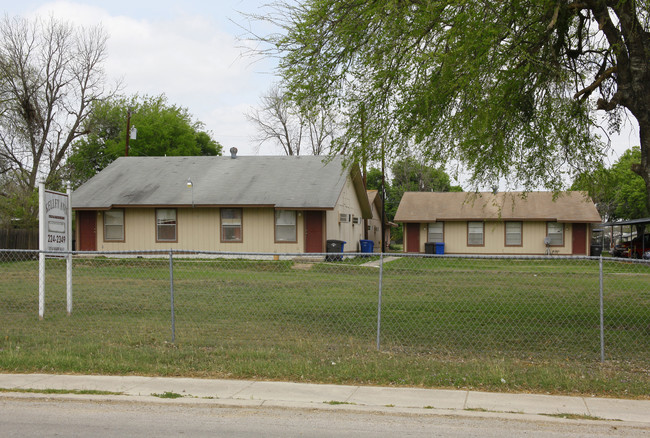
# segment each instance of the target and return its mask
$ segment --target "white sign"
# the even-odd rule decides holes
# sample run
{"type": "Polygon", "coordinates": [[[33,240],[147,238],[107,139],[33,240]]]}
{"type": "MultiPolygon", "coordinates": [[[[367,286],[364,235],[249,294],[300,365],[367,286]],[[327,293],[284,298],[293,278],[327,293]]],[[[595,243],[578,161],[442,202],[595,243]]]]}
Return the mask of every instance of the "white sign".
{"type": "Polygon", "coordinates": [[[69,223],[68,194],[45,190],[44,193],[44,212],[43,216],[45,226],[41,228],[44,235],[44,251],[67,251],[70,236],[68,226],[69,223]]]}
{"type": "Polygon", "coordinates": [[[72,311],[72,269],[71,242],[71,223],[72,213],[70,199],[71,188],[68,182],[67,193],[63,193],[46,190],[44,182],[39,182],[39,189],[39,315],[39,319],[44,319],[45,301],[45,266],[46,252],[67,252],[67,255],[47,255],[51,257],[63,257],[67,258],[66,267],[66,291],[68,316],[72,311]]]}

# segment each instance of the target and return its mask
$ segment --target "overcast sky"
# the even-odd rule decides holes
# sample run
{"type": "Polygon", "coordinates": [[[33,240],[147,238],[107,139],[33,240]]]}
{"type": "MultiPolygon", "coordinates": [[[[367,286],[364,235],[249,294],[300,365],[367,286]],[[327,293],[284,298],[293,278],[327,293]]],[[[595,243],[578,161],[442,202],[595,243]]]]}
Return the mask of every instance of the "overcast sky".
{"type": "MultiPolygon", "coordinates": [[[[32,16],[36,14],[46,16],[50,14],[84,25],[101,23],[109,35],[106,71],[110,78],[123,80],[125,94],[167,95],[170,103],[186,107],[195,118],[205,123],[207,130],[224,146],[226,154],[230,147],[237,146],[241,155],[257,154],[256,144],[252,139],[254,128],[246,119],[244,114],[257,104],[274,80],[273,71],[274,63],[267,59],[255,59],[245,55],[246,51],[237,37],[244,33],[240,26],[249,26],[239,12],[263,12],[262,6],[270,0],[216,0],[208,1],[186,0],[182,1],[162,0],[151,1],[97,0],[71,1],[3,0],[3,13],[11,15],[32,16]]],[[[628,125],[623,134],[613,139],[613,150],[609,155],[611,164],[629,147],[639,144],[638,129],[628,125]]],[[[282,153],[276,147],[269,145],[261,149],[260,154],[273,155],[282,153]]],[[[263,33],[267,30],[257,23],[254,30],[263,33]]]]}
{"type": "MultiPolygon", "coordinates": [[[[242,42],[236,38],[244,34],[240,26],[246,26],[246,19],[237,12],[258,12],[265,1],[250,0],[182,1],[161,0],[151,1],[96,0],[47,2],[34,0],[24,0],[3,4],[3,12],[12,15],[32,16],[36,14],[47,16],[51,14],[74,23],[84,25],[101,23],[109,35],[107,60],[105,67],[109,78],[123,80],[123,94],[167,95],[169,103],[186,107],[195,118],[205,123],[207,129],[226,149],[236,145],[242,155],[256,154],[256,145],[251,139],[254,132],[244,115],[252,107],[258,104],[260,96],[266,92],[274,80],[273,71],[274,64],[268,59],[253,58],[247,55],[242,42]]],[[[270,145],[260,150],[263,155],[277,154],[281,152],[270,145]]]]}

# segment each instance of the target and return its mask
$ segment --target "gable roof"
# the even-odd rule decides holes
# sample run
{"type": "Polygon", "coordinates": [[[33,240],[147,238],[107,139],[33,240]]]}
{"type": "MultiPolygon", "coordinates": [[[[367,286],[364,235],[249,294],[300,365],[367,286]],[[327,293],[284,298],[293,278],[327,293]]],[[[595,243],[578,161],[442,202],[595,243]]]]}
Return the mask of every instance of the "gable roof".
{"type": "Polygon", "coordinates": [[[366,190],[368,199],[370,205],[375,204],[378,211],[381,211],[381,198],[378,194],[378,190],[366,190]]]}
{"type": "Polygon", "coordinates": [[[287,209],[333,209],[350,174],[364,215],[370,215],[370,208],[358,167],[354,165],[344,167],[343,158],[338,156],[327,162],[324,157],[312,156],[239,156],[234,159],[230,157],[120,157],[72,193],[72,209],[107,209],[118,207],[191,206],[193,201],[195,206],[264,206],[287,209]],[[188,177],[192,182],[192,188],[187,187],[188,177]]]}
{"type": "Polygon", "coordinates": [[[395,222],[421,222],[483,220],[551,221],[563,222],[600,223],[601,218],[593,202],[585,192],[570,191],[560,193],[554,198],[554,192],[511,192],[494,194],[489,192],[477,193],[451,192],[405,192],[395,216],[395,222]]]}

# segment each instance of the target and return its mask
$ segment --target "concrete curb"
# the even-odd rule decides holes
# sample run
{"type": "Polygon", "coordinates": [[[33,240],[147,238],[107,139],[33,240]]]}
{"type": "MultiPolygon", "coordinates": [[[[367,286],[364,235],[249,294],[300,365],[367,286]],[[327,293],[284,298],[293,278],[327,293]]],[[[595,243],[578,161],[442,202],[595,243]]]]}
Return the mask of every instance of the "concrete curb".
{"type": "Polygon", "coordinates": [[[489,393],[475,391],[377,387],[296,383],[241,380],[113,376],[26,374],[0,374],[0,398],[40,398],[128,403],[133,402],[172,404],[189,404],[252,408],[266,407],[299,409],[340,410],[354,412],[380,412],[386,414],[465,416],[551,421],[567,421],[563,415],[575,421],[601,421],[634,424],[650,430],[650,400],[631,400],[526,394],[489,393]],[[19,391],[79,390],[115,392],[119,395],[30,392],[19,391]],[[163,393],[180,394],[180,398],[160,398],[163,393]]]}

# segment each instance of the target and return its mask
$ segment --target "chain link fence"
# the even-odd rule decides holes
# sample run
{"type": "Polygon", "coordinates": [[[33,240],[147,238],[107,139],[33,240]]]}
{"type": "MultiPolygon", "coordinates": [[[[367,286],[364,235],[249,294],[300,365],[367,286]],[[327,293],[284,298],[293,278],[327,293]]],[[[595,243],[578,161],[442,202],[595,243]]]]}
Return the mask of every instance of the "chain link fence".
{"type": "Polygon", "coordinates": [[[346,254],[341,260],[328,261],[327,255],[210,253],[204,252],[72,253],[72,309],[68,309],[65,258],[45,258],[44,318],[39,321],[39,251],[1,250],[0,255],[0,296],[1,342],[44,347],[75,345],[75,352],[86,347],[89,354],[103,344],[119,344],[128,351],[152,344],[179,344],[205,350],[236,349],[249,344],[292,352],[302,348],[379,350],[391,353],[424,354],[442,358],[505,357],[536,360],[621,361],[647,368],[650,363],[650,262],[621,259],[582,257],[479,257],[346,254]]]}

